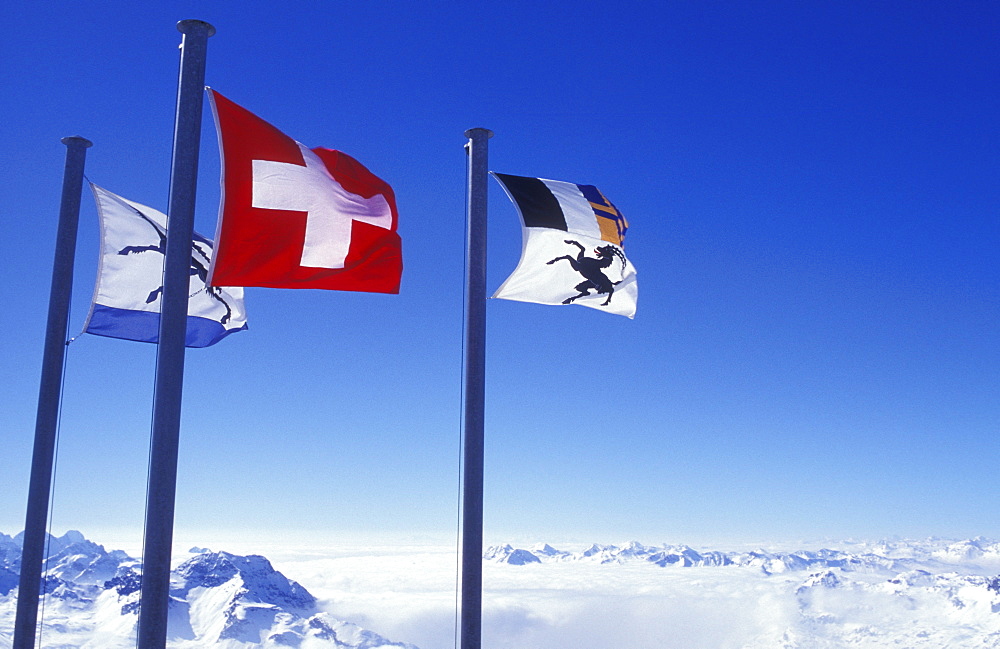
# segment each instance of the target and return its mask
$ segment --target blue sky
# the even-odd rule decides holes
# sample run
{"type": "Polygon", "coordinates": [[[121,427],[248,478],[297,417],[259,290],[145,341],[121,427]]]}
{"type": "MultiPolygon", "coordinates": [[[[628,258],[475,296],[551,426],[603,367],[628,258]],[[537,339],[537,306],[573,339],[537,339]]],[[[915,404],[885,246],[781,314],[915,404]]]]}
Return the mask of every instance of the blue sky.
{"type": "MultiPolygon", "coordinates": [[[[485,534],[487,539],[683,542],[839,537],[1000,535],[994,516],[1000,437],[999,113],[1000,11],[994,3],[796,2],[565,3],[250,3],[33,3],[6,17],[0,107],[7,182],[0,185],[5,265],[0,290],[3,345],[0,531],[19,532],[23,522],[64,150],[59,138],[77,133],[91,140],[86,175],[109,190],[162,210],[166,207],[181,19],[202,18],[218,28],[208,47],[207,83],[305,144],[344,150],[394,186],[398,200],[405,269],[400,296],[248,288],[249,331],[187,356],[176,522],[178,529],[265,537],[293,530],[348,537],[449,537],[456,527],[460,414],[466,128],[492,128],[491,170],[598,185],[631,221],[626,250],[639,271],[639,307],[634,322],[584,308],[489,302],[485,534]]],[[[150,345],[83,336],[69,350],[53,513],[53,529],[116,530],[141,540],[155,349],[150,345]]],[[[516,264],[521,242],[516,213],[497,184],[490,184],[489,289],[494,290],[516,264]]],[[[71,329],[80,330],[89,304],[97,260],[96,208],[84,195],[71,329]]],[[[220,197],[215,129],[205,112],[196,228],[212,235],[220,197]]]]}

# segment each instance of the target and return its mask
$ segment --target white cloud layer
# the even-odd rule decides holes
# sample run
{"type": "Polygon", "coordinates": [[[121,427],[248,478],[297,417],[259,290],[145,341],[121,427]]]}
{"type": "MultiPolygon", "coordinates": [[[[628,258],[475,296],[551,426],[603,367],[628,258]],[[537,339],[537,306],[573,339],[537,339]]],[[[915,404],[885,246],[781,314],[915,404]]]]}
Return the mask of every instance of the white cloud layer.
{"type": "MultiPolygon", "coordinates": [[[[606,649],[613,646],[634,649],[743,649],[871,647],[1000,647],[1000,597],[985,575],[996,574],[1000,567],[993,556],[961,557],[961,551],[914,549],[902,543],[886,554],[923,557],[912,570],[792,570],[769,573],[757,566],[658,566],[643,560],[609,564],[584,561],[557,561],[519,566],[489,562],[484,565],[483,644],[491,649],[606,649]]],[[[412,548],[399,553],[365,550],[320,558],[281,557],[275,566],[305,584],[331,614],[425,649],[454,648],[456,556],[453,549],[412,548]]]]}

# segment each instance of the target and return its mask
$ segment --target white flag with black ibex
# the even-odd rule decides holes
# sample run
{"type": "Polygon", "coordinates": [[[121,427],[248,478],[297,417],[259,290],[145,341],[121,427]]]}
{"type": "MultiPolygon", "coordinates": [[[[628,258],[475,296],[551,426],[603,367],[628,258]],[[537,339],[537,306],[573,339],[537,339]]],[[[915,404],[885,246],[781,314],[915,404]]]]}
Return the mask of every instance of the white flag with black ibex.
{"type": "MultiPolygon", "coordinates": [[[[91,308],[84,329],[86,333],[143,342],[158,342],[161,297],[163,288],[163,266],[166,250],[167,216],[155,209],[130,201],[91,183],[99,213],[101,229],[101,252],[98,276],[91,308]]],[[[212,254],[212,242],[195,232],[192,241],[186,347],[204,347],[214,344],[229,334],[247,329],[242,288],[220,288],[206,286],[206,278],[212,254]]]]}
{"type": "Polygon", "coordinates": [[[624,254],[623,244],[628,224],[619,210],[594,186],[535,178],[515,176],[491,172],[516,206],[522,221],[522,255],[518,266],[492,297],[545,304],[577,304],[633,318],[636,310],[637,294],[636,271],[624,254]]]}

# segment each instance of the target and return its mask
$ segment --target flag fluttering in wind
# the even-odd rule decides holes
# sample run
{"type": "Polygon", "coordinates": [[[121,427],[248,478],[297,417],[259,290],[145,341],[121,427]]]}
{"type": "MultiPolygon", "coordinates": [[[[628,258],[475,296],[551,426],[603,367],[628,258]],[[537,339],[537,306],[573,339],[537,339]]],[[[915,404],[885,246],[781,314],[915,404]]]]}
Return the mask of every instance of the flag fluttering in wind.
{"type": "Polygon", "coordinates": [[[342,152],[321,148],[309,149],[213,90],[207,90],[214,111],[222,155],[223,197],[209,282],[211,286],[255,286],[281,288],[313,288],[387,293],[398,293],[402,268],[401,242],[397,230],[398,216],[393,189],[356,160],[342,152]]]}
{"type": "MultiPolygon", "coordinates": [[[[98,209],[101,233],[101,252],[98,276],[90,312],[84,328],[85,333],[144,342],[158,342],[161,298],[163,287],[163,267],[166,248],[167,216],[155,209],[133,202],[91,183],[98,209]]],[[[205,285],[212,254],[212,242],[195,232],[191,251],[190,292],[185,343],[187,347],[204,347],[214,344],[229,334],[247,329],[242,288],[216,288],[205,285]]]]}
{"type": "Polygon", "coordinates": [[[633,318],[635,313],[637,298],[636,269],[624,255],[623,244],[628,225],[624,217],[596,187],[543,179],[491,173],[501,184],[519,212],[522,223],[522,255],[518,266],[492,297],[545,304],[577,304],[633,318]]]}

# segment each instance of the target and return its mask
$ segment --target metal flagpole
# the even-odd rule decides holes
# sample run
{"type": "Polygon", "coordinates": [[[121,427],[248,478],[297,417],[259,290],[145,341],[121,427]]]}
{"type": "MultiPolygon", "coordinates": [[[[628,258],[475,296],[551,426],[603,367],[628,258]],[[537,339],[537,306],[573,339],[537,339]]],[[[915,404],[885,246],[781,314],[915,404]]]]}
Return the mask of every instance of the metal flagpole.
{"type": "Polygon", "coordinates": [[[22,553],[14,632],[13,649],[30,649],[34,648],[49,500],[51,490],[56,434],[59,411],[74,263],[86,152],[93,143],[77,135],[61,139],[67,148],[43,358],[25,525],[22,544],[22,553]]]}
{"type": "Polygon", "coordinates": [[[462,509],[461,606],[460,649],[479,649],[481,645],[482,575],[485,378],[487,198],[488,186],[488,141],[494,133],[486,128],[473,128],[465,132],[467,139],[468,171],[466,313],[463,498],[462,509]]]}
{"type": "Polygon", "coordinates": [[[164,649],[166,642],[173,527],[191,256],[207,43],[208,38],[216,32],[214,26],[199,20],[186,20],[178,23],[177,28],[183,35],[182,39],[168,213],[167,236],[154,399],[151,449],[138,632],[138,649],[164,649]]]}

